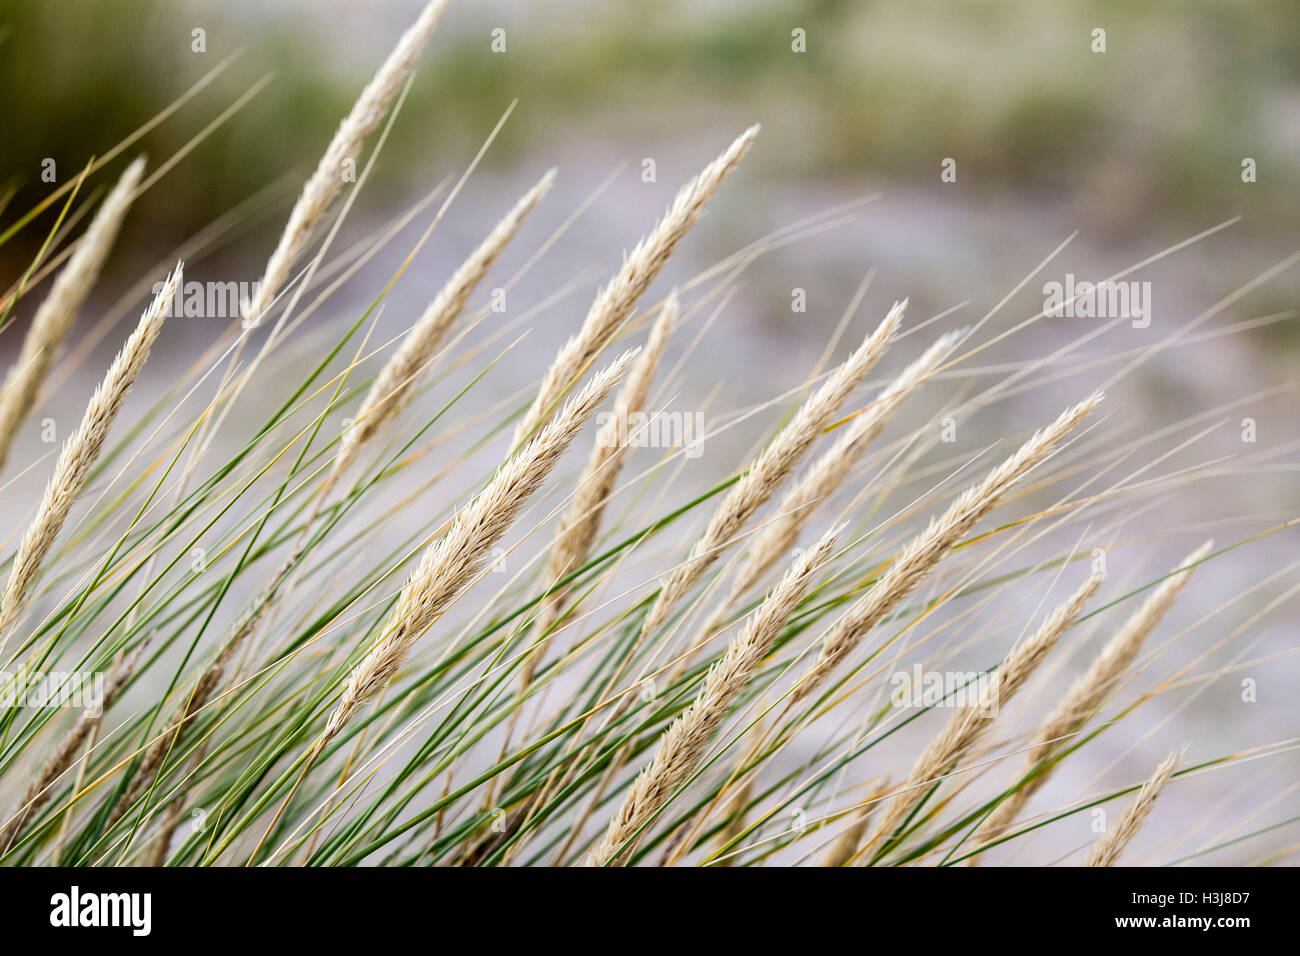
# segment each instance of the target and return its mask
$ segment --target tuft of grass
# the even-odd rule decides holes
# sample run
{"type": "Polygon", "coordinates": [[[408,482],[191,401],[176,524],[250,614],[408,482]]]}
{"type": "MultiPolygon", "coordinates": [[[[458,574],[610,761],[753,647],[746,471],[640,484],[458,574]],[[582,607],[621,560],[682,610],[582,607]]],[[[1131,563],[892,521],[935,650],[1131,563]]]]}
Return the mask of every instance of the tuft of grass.
{"type": "MultiPolygon", "coordinates": [[[[145,310],[56,460],[20,463],[50,478],[24,534],[3,548],[8,583],[0,601],[0,772],[12,801],[0,808],[0,861],[11,864],[137,865],[695,865],[972,863],[1013,841],[1036,853],[1042,829],[1129,791],[1139,796],[1085,861],[1111,866],[1136,836],[1168,780],[1290,753],[1292,741],[1264,743],[1178,770],[1172,757],[1144,787],[1085,789],[1059,765],[1150,699],[1229,674],[1239,661],[1215,661],[1227,638],[1150,690],[1125,700],[1127,684],[1157,665],[1174,638],[1140,659],[1195,568],[1294,527],[1295,517],[1251,527],[1217,553],[1207,543],[1165,576],[1110,586],[1107,603],[1083,613],[1103,584],[1097,568],[1063,601],[1054,588],[1080,562],[1147,543],[1125,538],[1132,516],[1195,482],[1222,475],[1223,462],[1170,462],[1203,437],[1218,408],[1125,441],[1123,415],[1097,420],[1097,390],[1027,437],[1004,428],[1013,452],[985,471],[990,449],[942,448],[943,419],[987,414],[1006,398],[1077,375],[1113,384],[1156,351],[1181,345],[1214,309],[1152,348],[1062,365],[1098,335],[1095,330],[1042,359],[971,368],[970,360],[1043,317],[985,336],[993,311],[971,328],[934,334],[912,361],[897,360],[905,339],[948,315],[904,324],[904,300],[836,366],[757,406],[722,412],[705,438],[761,423],[761,444],[697,488],[693,457],[680,442],[644,449],[629,418],[661,414],[744,273],[775,246],[812,240],[842,219],[843,208],[814,215],[753,243],[652,302],[646,299],[668,261],[757,140],[754,125],[704,167],[607,279],[551,364],[474,407],[536,318],[570,322],[568,298],[586,279],[560,280],[553,297],[495,324],[473,298],[552,185],[550,170],[506,212],[392,342],[374,334],[394,290],[515,107],[506,111],[420,238],[358,313],[334,295],[427,209],[437,191],[353,247],[330,253],[404,104],[415,64],[447,4],[432,0],[376,72],[304,186],[244,316],[186,369],[145,364],[183,282],[179,264],[145,310]],[[968,680],[911,706],[883,701],[900,668],[969,672],[968,655],[985,654],[1000,706],[1039,693],[1060,699],[1045,721],[986,720],[987,699],[953,703],[968,680]],[[39,674],[106,675],[100,696],[72,707],[33,706],[25,693],[39,674]],[[1052,671],[1072,630],[1114,630],[1087,672],[1068,687],[1052,671]],[[900,766],[883,767],[884,753],[950,705],[959,709],[900,766]],[[132,383],[153,374],[165,392],[119,425],[132,383]],[[1072,790],[1062,808],[1029,818],[1025,811],[1050,778],[1072,790]],[[610,402],[586,460],[568,473],[569,450],[610,402]],[[376,139],[355,183],[337,172],[376,139]],[[922,384],[939,411],[911,414],[922,384]],[[255,328],[278,321],[249,363],[255,328]],[[1003,786],[999,764],[1011,758],[1024,764],[1003,786]],[[1033,627],[1032,601],[1052,609],[1033,627]]],[[[27,300],[31,278],[57,273],[0,396],[0,449],[23,453],[16,431],[52,378],[72,372],[76,354],[55,369],[59,343],[92,284],[144,174],[139,160],[116,182],[74,249],[68,239],[90,207],[73,201],[103,163],[88,164],[5,306],[27,300]]],[[[35,227],[53,198],[0,227],[4,239],[35,227]]],[[[565,234],[575,212],[504,286],[508,288],[565,234]]],[[[1297,262],[1292,256],[1224,299],[1227,304],[1297,262]]],[[[1239,467],[1276,464],[1262,451],[1239,467]]]]}

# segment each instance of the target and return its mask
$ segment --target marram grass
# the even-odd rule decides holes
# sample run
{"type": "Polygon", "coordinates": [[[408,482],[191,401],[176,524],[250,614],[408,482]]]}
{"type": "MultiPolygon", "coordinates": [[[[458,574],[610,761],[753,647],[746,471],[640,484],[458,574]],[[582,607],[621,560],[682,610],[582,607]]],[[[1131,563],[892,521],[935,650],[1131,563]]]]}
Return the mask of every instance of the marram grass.
{"type": "MultiPolygon", "coordinates": [[[[660,427],[699,328],[726,307],[744,271],[774,247],[815,237],[844,210],[830,210],[756,241],[654,302],[648,294],[676,250],[763,142],[753,125],[710,158],[595,292],[583,319],[571,300],[583,277],[496,326],[476,298],[506,250],[542,215],[554,169],[506,210],[484,211],[482,238],[395,340],[379,341],[376,320],[446,208],[359,315],[340,311],[333,293],[428,207],[437,191],[387,228],[331,257],[331,241],[355,204],[447,0],[433,0],[378,69],[300,192],[242,315],[198,362],[177,370],[159,347],[183,274],[144,276],[159,286],[57,457],[43,457],[24,429],[65,355],[64,342],[114,244],[147,168],[141,158],[126,167],[42,295],[43,268],[11,288],[7,308],[40,300],[0,396],[0,465],[41,475],[44,496],[5,505],[24,522],[3,552],[0,861],[14,865],[875,865],[1043,862],[1044,830],[1072,827],[1070,864],[1109,865],[1151,852],[1141,833],[1184,779],[1289,752],[1294,742],[1166,760],[1145,785],[1086,779],[1070,762],[1099,735],[1122,739],[1127,717],[1153,697],[1222,673],[1207,657],[1163,676],[1168,614],[1190,579],[1216,574],[1216,559],[1292,524],[1247,529],[1216,552],[1207,543],[1173,568],[1103,574],[1132,514],[1213,470],[1165,463],[1195,439],[1203,414],[1134,441],[1101,394],[1134,366],[1124,354],[1061,376],[1054,364],[1096,333],[1041,359],[968,376],[970,360],[1043,316],[993,335],[986,319],[957,332],[894,307],[868,324],[856,349],[797,389],[715,421],[694,440],[660,427]],[[1003,399],[1066,378],[1077,393],[995,448],[943,447],[943,421],[995,413],[1003,399]],[[469,397],[541,313],[565,326],[566,343],[503,403],[469,411],[469,397]],[[686,494],[674,479],[700,463],[697,444],[747,420],[761,421],[767,438],[738,461],[708,460],[709,488],[686,494]],[[86,680],[86,694],[61,707],[36,703],[31,688],[55,672],[86,680]],[[277,405],[248,397],[260,378],[300,371],[277,405]],[[152,378],[163,397],[121,413],[133,383],[152,378]],[[1088,809],[1113,802],[1114,827],[1097,837],[1088,830],[1088,809]],[[897,676],[963,674],[933,694],[897,676]],[[969,648],[990,657],[982,673],[954,663],[969,648]],[[1102,648],[1073,683],[1062,666],[1090,656],[1102,648]],[[364,166],[357,182],[339,175],[342,164],[364,166]],[[912,411],[921,393],[941,412],[912,411]]],[[[577,220],[573,214],[503,287],[510,288],[577,220]]],[[[42,222],[36,209],[0,238],[42,222]]]]}

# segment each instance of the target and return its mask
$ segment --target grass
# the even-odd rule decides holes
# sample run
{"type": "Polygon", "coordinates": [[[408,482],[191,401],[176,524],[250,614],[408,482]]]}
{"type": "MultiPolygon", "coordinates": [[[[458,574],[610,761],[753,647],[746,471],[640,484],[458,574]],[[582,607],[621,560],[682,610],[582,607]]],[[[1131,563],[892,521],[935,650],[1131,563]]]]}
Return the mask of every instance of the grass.
{"type": "MultiPolygon", "coordinates": [[[[690,447],[636,448],[632,414],[666,410],[693,349],[748,269],[777,246],[820,236],[847,212],[830,209],[756,241],[655,302],[647,298],[672,254],[762,139],[752,126],[703,167],[601,287],[555,359],[496,403],[478,398],[540,314],[567,316],[581,276],[519,313],[472,305],[505,249],[544,205],[552,172],[504,213],[485,218],[482,240],[400,338],[377,340],[378,316],[513,109],[507,111],[413,246],[358,315],[340,309],[335,293],[445,194],[442,187],[353,247],[333,250],[412,87],[411,73],[446,3],[434,0],[379,69],[301,191],[245,315],[187,368],[148,358],[181,281],[180,267],[153,298],[56,462],[33,456],[24,430],[63,366],[85,356],[60,344],[94,285],[134,195],[158,183],[137,160],[89,220],[103,162],[0,229],[0,243],[58,217],[7,295],[6,312],[41,297],[4,395],[8,468],[51,474],[49,489],[5,554],[0,640],[9,696],[0,712],[0,861],[13,865],[877,865],[973,863],[1041,852],[1037,831],[1138,791],[1114,829],[1070,858],[1108,865],[1135,855],[1159,790],[1295,751],[1294,739],[1162,764],[1148,784],[1102,780],[1083,790],[1061,764],[1153,699],[1208,685],[1253,662],[1223,658],[1230,636],[1180,668],[1157,642],[1180,589],[1295,523],[1242,516],[1228,545],[1196,551],[1179,564],[1106,576],[1100,564],[1139,549],[1125,534],[1132,518],[1194,483],[1274,464],[1287,445],[1233,461],[1181,462],[1226,409],[1202,409],[1156,433],[1133,436],[1100,396],[1153,356],[1198,339],[1206,322],[1295,263],[1285,258],[1154,346],[1074,361],[1113,321],[1040,358],[981,369],[971,361],[1044,317],[1042,312],[997,332],[997,308],[958,332],[894,306],[839,365],[826,361],[796,390],[714,418],[705,442],[760,421],[766,438],[702,492],[681,493],[690,447]],[[1005,448],[945,447],[943,422],[996,414],[1000,402],[1064,379],[1086,379],[1068,409],[1048,409],[1032,434],[1005,434],[1005,448]],[[102,707],[49,707],[17,695],[51,672],[102,675],[102,707]],[[912,703],[889,701],[889,687],[914,664],[962,679],[912,703]],[[1086,627],[1110,638],[1075,685],[1062,682],[1063,651],[1086,627]],[[148,376],[170,383],[161,398],[121,414],[131,383],[148,376]],[[1062,809],[1030,801],[1051,779],[1075,789],[1062,809]],[[966,699],[981,654],[995,694],[966,699]],[[1045,719],[1020,699],[1064,696],[1045,719]],[[910,364],[897,355],[910,336],[924,344],[910,364]],[[921,743],[899,763],[892,751],[921,732],[921,743]],[[940,403],[936,413],[912,410],[922,394],[940,403]]],[[[1191,855],[1244,845],[1281,825],[1269,819],[1191,855]]],[[[575,213],[502,286],[509,289],[563,237],[575,213]]],[[[1245,616],[1254,588],[1213,612],[1245,616]]],[[[1140,263],[1129,273],[1220,230],[1217,226],[1140,263]]],[[[237,217],[215,227],[211,242],[238,230],[237,217]]],[[[1292,587],[1246,623],[1287,602],[1292,587]]]]}

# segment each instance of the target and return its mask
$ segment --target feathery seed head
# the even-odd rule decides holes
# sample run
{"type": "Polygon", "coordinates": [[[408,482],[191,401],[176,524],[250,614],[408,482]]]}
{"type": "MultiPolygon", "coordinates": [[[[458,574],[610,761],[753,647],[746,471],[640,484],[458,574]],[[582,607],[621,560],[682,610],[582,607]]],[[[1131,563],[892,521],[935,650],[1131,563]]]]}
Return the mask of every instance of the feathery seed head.
{"type": "Polygon", "coordinates": [[[344,433],[327,486],[331,485],[355,458],[361,447],[404,407],[414,388],[415,382],[464,308],[474,290],[493,264],[552,186],[556,171],[553,167],[517,202],[443,286],[404,338],[399,348],[384,366],[364,399],[353,426],[344,433]]]}
{"type": "Polygon", "coordinates": [[[723,656],[711,669],[696,700],[663,735],[650,762],[634,782],[600,842],[589,852],[588,865],[598,866],[620,861],[628,852],[623,846],[650,820],[694,771],[713,735],[767,653],[796,607],[808,595],[817,572],[832,555],[836,538],[844,528],[843,524],[828,531],[812,548],[802,554],[729,645],[723,656]]]}
{"type": "Polygon", "coordinates": [[[65,267],[57,276],[49,293],[36,311],[17,360],[7,375],[0,396],[0,468],[4,465],[18,428],[29,413],[46,378],[59,348],[102,268],[132,201],[144,171],[145,161],[142,155],[133,160],[103,202],[65,267]]]}
{"type": "Polygon", "coordinates": [[[675,570],[664,585],[643,621],[641,631],[642,638],[656,630],[667,618],[673,606],[694,586],[749,519],[775,492],[804,454],[831,423],[844,402],[886,350],[901,320],[904,304],[896,303],[883,321],[845,362],[836,368],[816,392],[806,400],[790,423],[786,425],[718,505],[703,536],[693,547],[687,560],[675,570]]]}
{"type": "Polygon", "coordinates": [[[1101,401],[1101,392],[1096,393],[1062,413],[1053,423],[1037,431],[1015,453],[996,468],[981,482],[963,491],[940,517],[932,520],[926,530],[909,542],[884,574],[826,633],[818,658],[807,670],[791,696],[795,703],[811,694],[876,625],[929,574],[951,547],[974,526],[1020,480],[1047,457],[1055,448],[1101,401]]]}
{"type": "Polygon", "coordinates": [[[1166,578],[1130,617],[1096,657],[1089,669],[1072,684],[1056,708],[1035,734],[1020,774],[1025,780],[988,817],[977,834],[983,843],[991,842],[1006,831],[1032,796],[1046,781],[1054,768],[1053,764],[1044,764],[1110,696],[1139,654],[1147,637],[1163,617],[1179,593],[1187,584],[1195,566],[1209,554],[1213,546],[1213,540],[1206,542],[1181,562],[1177,571],[1166,578]]]}
{"type": "Polygon", "coordinates": [[[548,475],[591,414],[627,370],[640,349],[632,349],[596,375],[526,445],[513,454],[481,491],[459,512],[446,533],[428,547],[402,591],[384,629],[384,636],[351,672],[341,698],[317,746],[321,748],[340,731],[358,708],[390,683],[415,642],[472,583],[490,551],[548,475]]]}
{"type": "Polygon", "coordinates": [[[344,184],[343,165],[346,160],[356,161],[365,139],[374,131],[399,91],[448,5],[449,0],[431,0],[413,25],[409,27],[354,104],[347,117],[343,120],[312,175],[305,184],[276,247],[268,261],[253,298],[243,309],[247,328],[255,328],[284,287],[294,263],[307,246],[314,230],[332,201],[342,190],[344,184]]]}
{"type": "Polygon", "coordinates": [[[1159,766],[1151,778],[1145,782],[1118,822],[1097,841],[1084,864],[1088,867],[1107,867],[1114,866],[1125,849],[1136,835],[1152,811],[1157,800],[1181,761],[1185,748],[1171,753],[1159,766]]]}
{"type": "MultiPolygon", "coordinates": [[[[623,431],[631,415],[644,411],[654,374],[681,309],[676,288],[669,294],[651,331],[647,345],[632,368],[615,402],[613,413],[602,427],[578,482],[573,499],[561,520],[547,568],[548,592],[564,576],[583,564],[598,533],[606,502],[612,492],[628,448],[623,439],[623,431]]],[[[539,610],[536,630],[544,636],[563,609],[567,591],[552,591],[539,610]]],[[[526,687],[535,669],[540,646],[524,665],[520,675],[526,687]]]]}
{"type": "MultiPolygon", "coordinates": [[[[914,764],[905,782],[887,806],[875,831],[858,854],[858,860],[866,860],[873,851],[880,847],[911,814],[929,790],[929,785],[950,771],[951,767],[970,751],[987,731],[992,722],[985,713],[986,702],[956,712],[943,731],[930,742],[914,764]]],[[[1000,707],[1009,702],[1077,618],[1086,603],[1101,585],[1104,575],[1093,573],[1066,602],[1056,608],[1042,623],[1032,636],[1012,649],[996,672],[992,690],[1000,707]]]]}
{"type": "Polygon", "coordinates": [[[12,565],[8,584],[0,603],[0,639],[7,642],[7,632],[20,613],[28,593],[86,478],[98,457],[109,430],[130,388],[143,367],[182,281],[182,263],[178,265],[144,312],[137,327],[119,352],[91,398],[78,429],[65,443],[34,519],[21,541],[12,565]]]}
{"type": "Polygon", "coordinates": [[[630,314],[637,300],[651,284],[684,236],[698,219],[704,207],[750,147],[759,130],[756,124],[748,129],[693,179],[680,189],[671,205],[655,226],[625,258],[619,272],[597,293],[581,328],[560,350],[544,377],[533,402],[516,428],[516,444],[538,427],[569,385],[608,344],[630,314]]]}
{"type": "Polygon", "coordinates": [[[873,402],[856,415],[833,446],[822,455],[793,486],[777,506],[777,514],[756,536],[748,551],[745,564],[734,583],[726,607],[731,607],[747,592],[781,555],[788,553],[804,527],[820,506],[831,497],[852,470],[861,455],[882,430],[908,396],[919,387],[948,355],[965,330],[944,334],[891,382],[873,402]]]}

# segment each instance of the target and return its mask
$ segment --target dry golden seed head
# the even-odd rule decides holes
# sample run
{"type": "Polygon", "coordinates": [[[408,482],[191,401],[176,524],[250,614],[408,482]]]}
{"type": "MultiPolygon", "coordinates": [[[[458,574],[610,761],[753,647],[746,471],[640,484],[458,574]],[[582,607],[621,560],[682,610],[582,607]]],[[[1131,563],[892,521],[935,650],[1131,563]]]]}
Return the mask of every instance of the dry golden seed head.
{"type": "Polygon", "coordinates": [[[318,223],[345,183],[343,166],[346,160],[356,163],[365,140],[377,127],[402,86],[448,5],[449,0],[431,0],[411,27],[407,29],[340,125],[313,174],[307,181],[265,269],[252,300],[244,309],[247,327],[256,327],[285,285],[294,263],[306,248],[318,223]]]}
{"type": "Polygon", "coordinates": [[[53,794],[51,788],[82,752],[84,746],[131,677],[147,644],[148,638],[130,655],[121,654],[115,662],[109,679],[106,683],[97,713],[85,713],[60,740],[31,783],[8,820],[0,826],[0,854],[7,850],[21,831],[25,823],[47,803],[53,794]]]}
{"type": "Polygon", "coordinates": [[[705,685],[690,708],[670,726],[661,738],[652,759],[635,781],[611,820],[606,833],[588,855],[588,865],[600,866],[623,860],[628,849],[621,849],[654,815],[695,770],[709,742],[798,605],[809,592],[817,573],[831,555],[842,525],[831,529],[812,548],[800,555],[791,568],[755,612],[706,676],[705,685]]]}
{"type": "Polygon", "coordinates": [[[943,731],[930,742],[915,763],[900,790],[888,804],[874,833],[859,852],[859,859],[863,860],[884,843],[913,811],[928,791],[928,785],[950,771],[951,767],[971,750],[991,726],[989,704],[996,703],[998,710],[1010,701],[1081,613],[1084,606],[1101,585],[1105,575],[1094,573],[1088,577],[1077,591],[1046,618],[1032,636],[1012,649],[994,675],[990,691],[997,696],[995,701],[984,701],[956,712],[943,731]]]}
{"type": "Polygon", "coordinates": [[[20,614],[30,589],[86,478],[98,457],[111,426],[131,386],[143,368],[182,281],[182,263],[178,264],[142,315],[137,327],[119,352],[91,398],[78,429],[63,447],[34,519],[20,543],[0,606],[0,650],[8,639],[9,629],[20,614]]]}
{"type": "MultiPolygon", "coordinates": [[[[632,368],[615,402],[613,412],[598,434],[593,449],[579,478],[572,501],[562,517],[546,570],[546,590],[551,592],[539,609],[535,630],[538,635],[546,635],[564,609],[567,591],[554,589],[556,583],[584,563],[597,536],[606,504],[613,489],[628,449],[621,433],[632,414],[644,411],[654,374],[680,312],[678,293],[675,288],[670,293],[651,331],[647,345],[632,368]]],[[[521,687],[528,687],[545,648],[545,637],[530,653],[521,669],[521,687]]]]}
{"type": "Polygon", "coordinates": [[[718,157],[679,190],[672,204],[654,227],[625,258],[622,267],[598,293],[580,329],[560,350],[544,377],[535,398],[516,428],[515,439],[516,444],[532,433],[549,415],[565,391],[610,342],[631,313],[636,302],[657,276],[681,240],[698,219],[704,207],[750,147],[760,128],[755,125],[744,132],[718,157]]]}
{"type": "Polygon", "coordinates": [[[317,744],[318,751],[336,735],[359,708],[390,683],[415,642],[474,580],[490,551],[558,461],[563,452],[616,383],[623,377],[639,350],[633,348],[597,374],[526,445],[515,452],[497,472],[487,486],[461,510],[447,532],[427,548],[399,598],[385,626],[383,637],[352,671],[339,702],[317,744]]]}
{"type": "Polygon", "coordinates": [[[850,394],[884,353],[896,331],[905,307],[905,302],[895,304],[882,322],[847,360],[835,369],[724,497],[715,510],[701,539],[693,546],[689,556],[668,578],[643,621],[641,632],[642,639],[659,628],[668,617],[674,605],[695,585],[752,516],[775,492],[804,454],[831,423],[850,394]]]}
{"type": "Polygon", "coordinates": [[[75,320],[76,314],[96,280],[111,249],[140,182],[145,166],[144,157],[138,157],[128,167],[103,202],[65,267],[57,276],[49,293],[37,309],[17,360],[9,371],[0,395],[0,469],[4,465],[16,433],[35,402],[40,388],[47,376],[62,342],[75,320]]]}
{"type": "Polygon", "coordinates": [[[475,250],[454,272],[404,338],[398,349],[384,366],[362,403],[354,424],[342,437],[329,484],[352,462],[362,446],[402,409],[410,397],[416,381],[463,310],[472,293],[531,213],[546,195],[554,181],[556,171],[553,167],[513,206],[475,250]]]}
{"type": "Polygon", "coordinates": [[[863,453],[879,434],[908,396],[919,387],[949,354],[965,332],[959,330],[943,335],[886,387],[884,391],[848,425],[833,447],[827,450],[794,485],[776,507],[776,517],[759,532],[747,552],[744,566],[734,582],[725,607],[731,608],[781,556],[789,552],[804,526],[841,485],[863,453]]]}
{"type": "Polygon", "coordinates": [[[981,482],[967,489],[924,531],[909,542],[882,576],[824,635],[817,660],[808,668],[792,694],[792,703],[811,695],[873,628],[930,573],[943,557],[1014,485],[1051,454],[1057,446],[1102,400],[1102,392],[1095,392],[1082,402],[1066,410],[1050,425],[1038,431],[981,482]]]}
{"type": "MultiPolygon", "coordinates": [[[[836,839],[819,865],[823,867],[842,867],[850,864],[857,855],[878,804],[873,801],[856,811],[853,821],[836,839]]],[[[886,774],[875,779],[865,788],[868,793],[882,793],[887,791],[890,777],[886,774]]]]}
{"type": "Polygon", "coordinates": [[[1088,867],[1107,867],[1114,866],[1125,849],[1133,839],[1151,813],[1157,800],[1181,761],[1184,749],[1171,753],[1158,767],[1154,774],[1142,787],[1116,824],[1106,832],[1091,850],[1084,865],[1088,867]]]}
{"type": "Polygon", "coordinates": [[[1160,584],[1106,645],[1085,674],[1076,680],[1057,709],[1039,734],[1039,743],[1029,755],[1036,763],[1044,757],[1059,738],[1071,733],[1108,698],[1140,652],[1146,639],[1168,610],[1179,593],[1189,581],[1193,568],[1212,550],[1213,542],[1209,540],[1178,565],[1182,570],[1172,575],[1160,584]]]}
{"type": "Polygon", "coordinates": [[[1036,732],[1018,777],[1023,778],[1031,771],[1037,772],[1014,789],[989,816],[976,834],[979,843],[990,843],[1007,830],[1033,795],[1050,776],[1054,766],[1039,767],[1057,748],[1068,745],[1068,739],[1109,697],[1140,652],[1147,637],[1163,617],[1181,590],[1186,586],[1194,569],[1212,550],[1213,542],[1208,541],[1177,565],[1181,569],[1164,580],[1129,618],[1099,654],[1087,671],[1073,683],[1057,707],[1036,732]]]}

